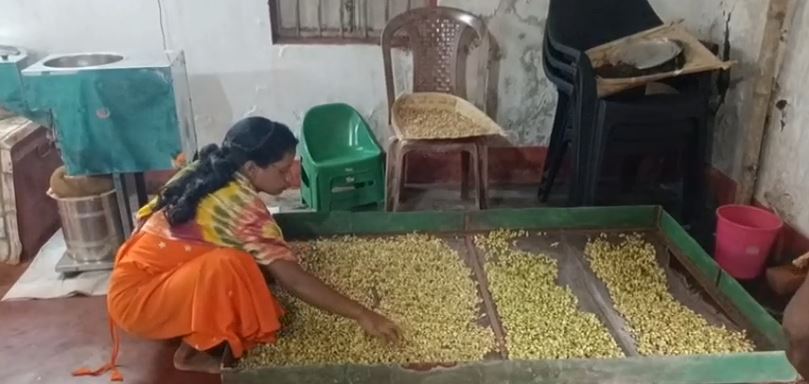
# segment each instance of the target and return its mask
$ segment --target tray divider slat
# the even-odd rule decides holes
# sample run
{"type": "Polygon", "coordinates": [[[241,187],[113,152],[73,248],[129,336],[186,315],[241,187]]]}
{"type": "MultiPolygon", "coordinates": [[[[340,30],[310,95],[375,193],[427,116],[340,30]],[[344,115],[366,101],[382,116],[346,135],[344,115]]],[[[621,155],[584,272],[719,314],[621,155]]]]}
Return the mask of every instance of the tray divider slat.
{"type": "Polygon", "coordinates": [[[505,331],[495,305],[494,300],[489,289],[488,281],[483,266],[484,261],[475,245],[473,234],[465,236],[466,253],[468,258],[467,260],[474,274],[474,277],[477,282],[486,315],[489,317],[489,321],[493,330],[501,357],[504,359],[508,359],[508,353],[505,335],[505,331]]]}
{"type": "Polygon", "coordinates": [[[589,295],[598,308],[601,315],[598,317],[607,323],[605,325],[613,338],[627,356],[639,356],[635,341],[626,330],[627,325],[624,319],[615,309],[611,298],[604,285],[598,278],[590,268],[587,260],[585,259],[584,250],[572,245],[570,240],[570,236],[563,232],[562,235],[562,242],[566,256],[572,258],[576,267],[580,273],[581,279],[589,295]]]}

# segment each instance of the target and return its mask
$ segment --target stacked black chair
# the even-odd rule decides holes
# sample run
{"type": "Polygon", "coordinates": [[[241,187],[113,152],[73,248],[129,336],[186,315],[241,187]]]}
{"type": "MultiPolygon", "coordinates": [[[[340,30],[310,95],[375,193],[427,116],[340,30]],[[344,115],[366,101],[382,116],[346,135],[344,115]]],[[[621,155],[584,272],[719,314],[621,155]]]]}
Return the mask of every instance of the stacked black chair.
{"type": "Polygon", "coordinates": [[[673,79],[666,84],[677,90],[677,94],[646,95],[643,87],[605,98],[597,97],[595,70],[584,51],[611,41],[662,25],[661,21],[646,0],[551,0],[543,45],[543,68],[547,78],[557,87],[559,97],[542,182],[539,189],[539,197],[546,202],[568,147],[572,150],[570,186],[567,204],[574,206],[595,204],[606,151],[617,151],[623,155],[648,155],[675,154],[681,156],[683,167],[683,182],[681,219],[687,224],[704,204],[705,190],[705,166],[708,155],[709,132],[707,119],[709,114],[710,74],[702,74],[673,79]]]}

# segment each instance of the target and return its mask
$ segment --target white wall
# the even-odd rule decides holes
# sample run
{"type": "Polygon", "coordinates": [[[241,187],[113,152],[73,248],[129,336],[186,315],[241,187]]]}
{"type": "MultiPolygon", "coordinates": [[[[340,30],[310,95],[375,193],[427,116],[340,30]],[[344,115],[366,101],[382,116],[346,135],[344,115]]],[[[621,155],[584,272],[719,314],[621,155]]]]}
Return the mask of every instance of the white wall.
{"type": "MultiPolygon", "coordinates": [[[[167,46],[186,50],[199,139],[201,143],[218,141],[232,122],[248,114],[262,114],[287,123],[296,130],[306,110],[316,104],[335,101],[347,102],[369,117],[378,130],[385,129],[385,93],[380,48],[367,45],[329,46],[272,46],[270,39],[270,27],[266,0],[162,0],[162,25],[167,46]]],[[[0,43],[20,45],[43,52],[90,50],[142,51],[163,49],[159,0],[83,0],[79,3],[47,0],[0,0],[0,43]]],[[[541,73],[541,40],[548,0],[441,0],[440,4],[465,8],[481,15],[502,47],[504,55],[500,63],[498,122],[505,127],[514,145],[542,145],[547,141],[555,105],[555,91],[541,73]]],[[[741,136],[739,120],[746,105],[750,84],[745,78],[754,70],[766,2],[758,0],[652,0],[664,20],[684,19],[697,36],[722,43],[727,13],[732,15],[729,23],[732,58],[741,61],[734,71],[734,83],[718,120],[714,161],[720,169],[732,176],[736,175],[737,144],[741,136]]],[[[404,68],[399,82],[409,74],[404,68]]]]}
{"type": "Polygon", "coordinates": [[[294,129],[298,129],[304,113],[314,105],[332,102],[345,102],[355,107],[379,126],[386,119],[384,75],[380,47],[371,45],[331,46],[314,45],[298,46],[273,46],[271,42],[268,6],[265,0],[243,0],[236,2],[221,0],[208,0],[203,8],[198,0],[173,0],[164,2],[169,46],[185,50],[190,78],[197,126],[201,142],[218,141],[232,122],[248,115],[261,114],[286,123],[294,129]]]}
{"type": "Polygon", "coordinates": [[[80,2],[39,0],[0,0],[0,44],[20,45],[42,53],[104,49],[132,51],[158,49],[161,45],[161,37],[157,5],[156,1],[140,1],[134,0],[111,2],[103,0],[84,0],[80,2]]]}
{"type": "Polygon", "coordinates": [[[809,171],[809,87],[809,52],[806,48],[806,40],[809,35],[809,6],[804,2],[800,2],[789,41],[784,64],[777,82],[778,87],[771,110],[769,131],[766,138],[758,189],[756,197],[760,201],[774,209],[804,234],[809,234],[809,171]]]}
{"type": "MultiPolygon", "coordinates": [[[[348,103],[381,124],[386,118],[384,105],[385,93],[380,47],[370,45],[332,46],[272,46],[266,0],[243,0],[236,2],[221,0],[163,0],[161,4],[167,47],[183,49],[186,53],[196,124],[200,143],[219,141],[231,123],[246,115],[262,114],[286,123],[297,130],[304,112],[313,105],[339,101],[348,103]]],[[[120,0],[113,3],[105,0],[82,0],[81,4],[70,2],[42,0],[0,0],[0,44],[19,45],[39,54],[97,50],[113,50],[128,53],[162,50],[161,13],[157,0],[120,0]]]]}

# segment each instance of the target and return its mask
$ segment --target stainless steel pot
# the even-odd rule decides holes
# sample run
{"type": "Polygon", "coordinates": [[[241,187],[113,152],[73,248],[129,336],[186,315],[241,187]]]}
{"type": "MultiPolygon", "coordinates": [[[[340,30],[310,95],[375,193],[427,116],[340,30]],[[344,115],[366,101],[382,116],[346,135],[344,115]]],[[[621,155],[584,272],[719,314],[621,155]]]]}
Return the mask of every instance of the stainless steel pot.
{"type": "Polygon", "coordinates": [[[76,198],[61,198],[48,191],[49,196],[57,202],[68,255],[75,260],[81,262],[89,262],[107,260],[113,260],[117,251],[124,239],[116,197],[116,192],[114,190],[98,195],[76,198]]]}

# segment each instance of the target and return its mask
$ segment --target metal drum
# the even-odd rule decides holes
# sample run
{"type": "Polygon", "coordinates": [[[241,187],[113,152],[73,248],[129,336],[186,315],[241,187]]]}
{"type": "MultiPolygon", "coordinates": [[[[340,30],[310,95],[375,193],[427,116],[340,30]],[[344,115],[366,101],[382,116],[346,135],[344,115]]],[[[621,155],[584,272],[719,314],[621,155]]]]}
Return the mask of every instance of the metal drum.
{"type": "Polygon", "coordinates": [[[113,260],[116,253],[124,238],[120,220],[119,211],[116,198],[116,192],[113,190],[99,195],[76,198],[59,198],[49,191],[49,195],[57,202],[68,256],[79,262],[93,262],[105,260],[113,260]]]}

